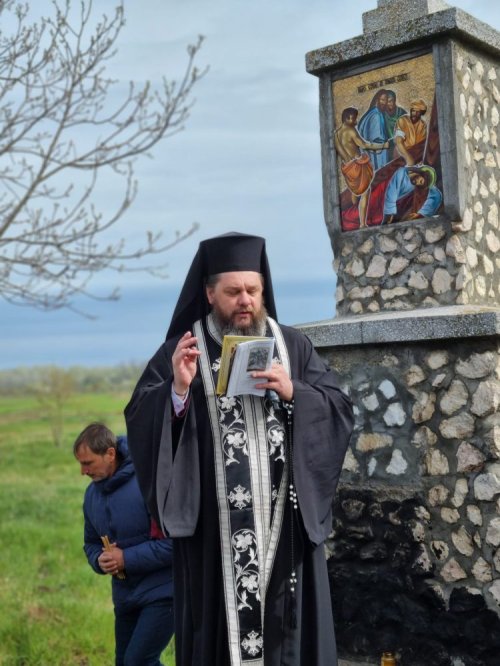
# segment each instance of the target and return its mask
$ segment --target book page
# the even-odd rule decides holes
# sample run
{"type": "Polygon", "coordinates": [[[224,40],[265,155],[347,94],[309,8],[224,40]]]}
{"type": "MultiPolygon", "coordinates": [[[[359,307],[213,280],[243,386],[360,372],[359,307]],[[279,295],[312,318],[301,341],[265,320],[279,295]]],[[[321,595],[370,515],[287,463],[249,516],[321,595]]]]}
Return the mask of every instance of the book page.
{"type": "Polygon", "coordinates": [[[236,348],[232,365],[226,394],[229,397],[237,395],[251,394],[264,397],[265,389],[255,389],[256,384],[262,383],[262,379],[257,379],[251,376],[253,372],[259,370],[266,370],[271,368],[274,348],[274,338],[265,338],[258,340],[253,340],[239,343],[236,348]]]}
{"type": "Polygon", "coordinates": [[[222,395],[226,393],[228,381],[232,366],[235,351],[238,344],[242,342],[246,342],[254,340],[267,340],[266,336],[251,336],[225,335],[223,341],[221,359],[216,390],[216,395],[222,395]]]}

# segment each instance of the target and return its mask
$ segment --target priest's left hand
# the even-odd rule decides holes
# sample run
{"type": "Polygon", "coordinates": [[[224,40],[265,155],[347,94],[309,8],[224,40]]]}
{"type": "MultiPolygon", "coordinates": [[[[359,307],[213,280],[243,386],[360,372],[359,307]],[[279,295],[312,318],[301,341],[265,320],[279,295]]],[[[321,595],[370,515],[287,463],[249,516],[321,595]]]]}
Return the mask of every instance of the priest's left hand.
{"type": "Polygon", "coordinates": [[[261,378],[267,380],[265,383],[260,383],[256,384],[256,388],[261,389],[266,389],[275,391],[282,400],[287,401],[291,401],[293,397],[293,386],[292,382],[283,366],[275,362],[270,369],[265,371],[256,371],[252,373],[252,377],[260,379],[261,378]]]}

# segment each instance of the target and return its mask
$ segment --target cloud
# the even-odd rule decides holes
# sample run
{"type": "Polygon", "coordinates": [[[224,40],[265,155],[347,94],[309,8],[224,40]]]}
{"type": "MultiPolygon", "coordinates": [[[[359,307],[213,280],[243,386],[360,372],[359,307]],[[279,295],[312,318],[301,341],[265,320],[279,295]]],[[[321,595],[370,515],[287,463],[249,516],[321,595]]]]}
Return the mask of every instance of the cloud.
{"type": "MultiPolygon", "coordinates": [[[[167,240],[178,229],[186,229],[195,221],[202,225],[199,232],[172,251],[168,257],[170,281],[164,283],[147,276],[102,274],[93,283],[102,290],[118,283],[124,293],[122,302],[97,305],[82,304],[100,314],[96,322],[87,322],[70,313],[42,313],[1,303],[0,312],[4,336],[0,366],[53,360],[70,359],[70,363],[99,361],[113,353],[129,361],[136,351],[141,356],[154,351],[164,335],[176,296],[200,239],[235,229],[266,236],[280,314],[288,324],[333,315],[335,278],[332,267],[333,256],[324,220],[318,112],[318,80],[305,71],[305,52],[342,41],[362,32],[361,13],[375,9],[376,0],[361,0],[352,8],[331,0],[255,0],[251,3],[241,0],[125,0],[127,26],[121,34],[118,54],[109,62],[109,72],[123,90],[130,79],[140,81],[179,77],[185,67],[187,43],[194,42],[200,33],[207,37],[198,57],[200,67],[211,65],[208,74],[195,88],[196,102],[184,131],[163,142],[153,150],[153,158],[137,162],[139,195],[113,234],[137,244],[147,228],[162,229],[167,240]]],[[[500,25],[500,6],[488,0],[461,1],[454,3],[494,26],[500,25]]],[[[99,203],[105,206],[119,195],[116,182],[102,179],[99,203]]],[[[109,13],[115,5],[115,0],[99,0],[98,11],[109,13]]]]}

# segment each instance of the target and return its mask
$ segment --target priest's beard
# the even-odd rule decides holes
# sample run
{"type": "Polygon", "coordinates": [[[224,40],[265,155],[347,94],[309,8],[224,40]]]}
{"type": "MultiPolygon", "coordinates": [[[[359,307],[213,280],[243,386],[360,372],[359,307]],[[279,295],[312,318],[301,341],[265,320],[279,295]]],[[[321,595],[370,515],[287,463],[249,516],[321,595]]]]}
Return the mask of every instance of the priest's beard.
{"type": "Polygon", "coordinates": [[[263,304],[260,310],[253,315],[252,322],[247,326],[236,326],[231,317],[226,317],[218,308],[214,303],[211,313],[216,328],[222,338],[226,335],[265,336],[266,328],[267,310],[263,304]]]}

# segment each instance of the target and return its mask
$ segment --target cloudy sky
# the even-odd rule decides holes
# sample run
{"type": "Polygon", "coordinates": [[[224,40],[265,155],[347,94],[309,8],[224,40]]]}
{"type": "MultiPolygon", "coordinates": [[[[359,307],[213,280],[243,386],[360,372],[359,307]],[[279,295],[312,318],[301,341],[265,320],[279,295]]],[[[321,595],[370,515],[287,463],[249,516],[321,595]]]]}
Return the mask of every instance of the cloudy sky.
{"type": "MultiPolygon", "coordinates": [[[[93,282],[96,294],[119,285],[122,296],[119,302],[106,303],[82,302],[77,305],[98,317],[92,321],[66,311],[47,313],[7,304],[0,299],[0,368],[45,364],[70,365],[104,365],[148,359],[163,339],[185,273],[201,239],[232,230],[263,235],[267,240],[280,321],[290,324],[330,318],[334,313],[335,276],[332,267],[333,257],[323,218],[321,183],[317,79],[305,72],[304,57],[306,52],[362,34],[362,13],[376,8],[376,0],[361,0],[349,6],[339,0],[210,0],[125,0],[127,24],[120,36],[118,53],[111,64],[111,74],[120,81],[175,78],[182,72],[187,44],[195,42],[199,34],[206,36],[197,64],[211,68],[195,90],[196,101],[185,131],[156,146],[152,158],[138,164],[139,195],[115,232],[132,238],[140,229],[162,229],[167,238],[197,222],[200,230],[169,255],[169,281],[143,276],[100,276],[93,282]]],[[[500,30],[500,4],[487,0],[460,0],[454,4],[500,30]]],[[[95,11],[111,13],[115,0],[94,0],[95,11]]]]}

